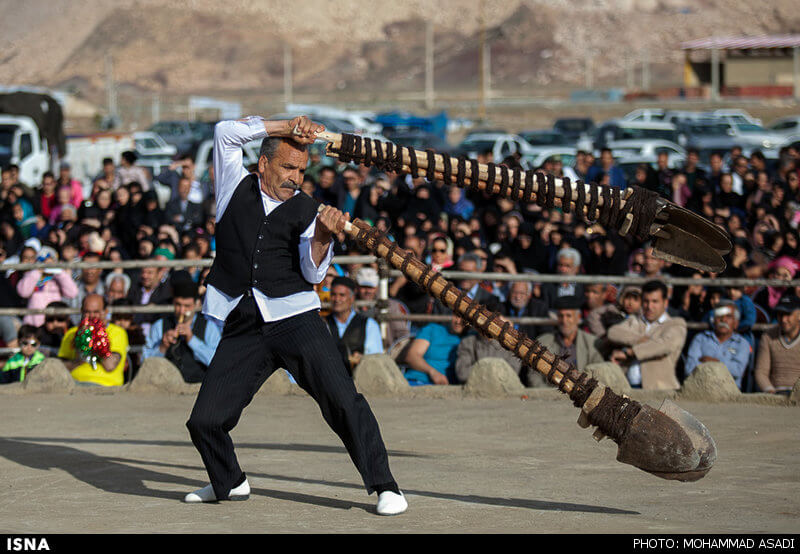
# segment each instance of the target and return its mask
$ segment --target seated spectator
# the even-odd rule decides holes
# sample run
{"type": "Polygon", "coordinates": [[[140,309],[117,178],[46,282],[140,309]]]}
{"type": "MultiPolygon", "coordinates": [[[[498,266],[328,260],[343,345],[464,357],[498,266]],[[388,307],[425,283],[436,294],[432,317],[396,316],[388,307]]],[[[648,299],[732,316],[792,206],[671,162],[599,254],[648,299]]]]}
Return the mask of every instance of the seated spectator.
{"type": "MultiPolygon", "coordinates": [[[[377,294],[379,282],[379,276],[377,270],[371,267],[361,267],[356,274],[356,280],[358,287],[357,300],[365,301],[377,301],[377,294]]],[[[386,349],[398,340],[411,334],[410,321],[397,319],[388,321],[386,337],[383,342],[386,349]]],[[[388,315],[401,315],[408,314],[408,309],[400,302],[392,298],[388,298],[388,315]]],[[[362,307],[362,314],[377,321],[377,316],[380,309],[377,304],[370,307],[362,307]]]]}
{"type": "Polygon", "coordinates": [[[752,352],[752,348],[746,338],[736,332],[739,324],[740,314],[736,304],[731,300],[722,299],[712,312],[711,322],[712,328],[695,335],[689,347],[685,367],[686,376],[691,374],[700,363],[711,362],[720,362],[724,364],[733,377],[738,387],[742,388],[743,380],[752,352]]]}
{"type": "MultiPolygon", "coordinates": [[[[72,298],[78,294],[78,289],[69,272],[61,269],[33,269],[26,272],[17,284],[17,291],[20,297],[28,299],[27,307],[30,309],[43,308],[52,302],[72,298]]],[[[51,264],[56,263],[57,255],[48,247],[43,247],[39,252],[36,261],[51,264]]],[[[28,314],[23,319],[24,323],[39,327],[44,323],[45,316],[41,314],[28,314]]]]}
{"type": "MultiPolygon", "coordinates": [[[[503,304],[501,308],[502,314],[512,318],[533,317],[548,318],[548,312],[547,307],[544,302],[533,297],[533,284],[529,281],[512,281],[510,286],[507,300],[503,304]]],[[[544,332],[547,327],[542,325],[524,324],[515,323],[514,328],[533,338],[544,332]]]]}
{"type": "Polygon", "coordinates": [[[790,394],[791,390],[800,377],[800,299],[796,296],[783,296],[774,309],[778,319],[778,325],[762,334],[759,345],[755,365],[755,375],[756,383],[761,391],[768,393],[790,394]]]}
{"type": "Polygon", "coordinates": [[[445,385],[458,382],[455,372],[455,366],[458,346],[467,327],[465,322],[459,316],[453,315],[449,324],[430,323],[424,326],[416,336],[409,348],[405,361],[409,368],[405,373],[406,380],[413,386],[420,385],[445,385]]]}
{"type": "Polygon", "coordinates": [[[471,370],[475,363],[485,358],[500,358],[507,362],[520,378],[521,382],[527,386],[540,386],[536,384],[527,385],[527,372],[522,372],[522,361],[510,351],[502,347],[496,340],[488,339],[476,332],[468,331],[456,349],[455,373],[458,383],[465,383],[469,377],[471,370]]]}
{"type": "MultiPolygon", "coordinates": [[[[581,299],[574,297],[559,297],[555,302],[558,323],[555,332],[545,334],[538,337],[537,341],[550,351],[567,362],[582,370],[589,364],[603,362],[603,358],[597,348],[597,337],[579,329],[581,318],[581,299]]],[[[529,382],[534,382],[544,378],[541,374],[532,368],[528,368],[530,373],[529,382]]]]}
{"type": "Polygon", "coordinates": [[[38,349],[40,345],[38,329],[30,325],[22,325],[19,329],[17,336],[20,351],[13,355],[4,365],[0,374],[0,384],[5,384],[24,381],[27,374],[46,358],[38,349]]]}
{"type": "Polygon", "coordinates": [[[207,320],[199,310],[200,306],[197,284],[191,281],[184,280],[176,283],[173,288],[173,301],[174,313],[156,321],[150,328],[144,351],[144,358],[157,357],[164,357],[178,368],[186,382],[191,383],[201,382],[213,357],[221,337],[220,327],[216,323],[207,320]]]}
{"type": "Polygon", "coordinates": [[[112,303],[116,300],[127,297],[130,289],[131,279],[126,273],[116,273],[112,272],[107,275],[105,279],[106,298],[109,303],[112,303]]]}
{"type": "MultiPolygon", "coordinates": [[[[135,305],[143,305],[152,304],[156,305],[170,303],[172,295],[168,269],[154,265],[142,268],[139,278],[139,283],[135,286],[131,286],[127,297],[132,300],[135,305]]],[[[158,318],[157,314],[139,314],[133,318],[136,323],[141,325],[146,336],[149,331],[149,326],[158,318]]],[[[153,256],[154,262],[157,256],[153,256]]]]}
{"type": "Polygon", "coordinates": [[[687,331],[686,322],[681,318],[674,318],[667,315],[668,294],[666,285],[660,281],[649,281],[642,288],[642,316],[630,315],[623,321],[609,328],[606,338],[622,347],[612,351],[611,360],[627,370],[628,378],[632,386],[647,389],[678,389],[680,386],[676,377],[676,365],[685,342],[687,331]]]}
{"type": "MultiPolygon", "coordinates": [[[[98,268],[85,268],[81,270],[79,279],[77,283],[77,294],[67,302],[68,306],[75,308],[79,308],[84,298],[89,294],[96,294],[105,295],[105,287],[101,277],[103,270],[98,268]]],[[[83,258],[83,262],[101,262],[101,256],[94,252],[88,252],[83,258]]],[[[75,314],[71,319],[73,325],[77,325],[79,321],[79,316],[75,314]]]]}
{"type": "Polygon", "coordinates": [[[106,305],[103,296],[90,294],[84,300],[81,313],[82,317],[81,325],[69,329],[65,335],[57,356],[62,359],[76,381],[83,383],[104,386],[121,386],[124,381],[123,371],[125,366],[128,348],[128,337],[124,329],[113,324],[106,324],[106,305]],[[76,344],[76,338],[82,337],[87,323],[95,320],[100,326],[94,332],[101,337],[107,336],[107,348],[100,342],[89,352],[84,351],[81,344],[76,344]]]}
{"type": "MultiPolygon", "coordinates": [[[[787,256],[781,256],[768,265],[766,277],[772,279],[792,280],[800,268],[800,262],[787,256]]],[[[766,286],[753,295],[753,302],[761,307],[772,317],[773,311],[786,291],[788,287],[776,286],[766,286]]]]}
{"type": "MultiPolygon", "coordinates": [[[[63,338],[70,326],[70,320],[68,315],[64,314],[55,314],[51,315],[46,315],[44,323],[39,329],[39,338],[42,346],[50,348],[57,351],[61,344],[63,338]]],[[[58,300],[47,305],[47,308],[66,308],[70,307],[64,302],[58,300]]]]}
{"type": "Polygon", "coordinates": [[[331,305],[331,314],[325,318],[332,335],[336,340],[345,365],[351,373],[365,355],[383,353],[383,344],[379,325],[375,320],[355,311],[355,305],[356,291],[358,287],[357,283],[348,277],[335,277],[332,282],[330,295],[331,305]]]}
{"type": "MultiPolygon", "coordinates": [[[[460,279],[456,285],[462,290],[466,292],[468,297],[481,304],[485,305],[491,310],[495,311],[500,309],[501,303],[499,298],[486,289],[481,286],[481,280],[476,278],[460,279]]],[[[463,272],[476,273],[480,271],[482,261],[478,255],[472,252],[468,252],[460,257],[457,264],[457,270],[463,272]]],[[[433,312],[437,314],[443,314],[452,312],[438,299],[435,300],[433,312]]]]}
{"type": "Polygon", "coordinates": [[[203,206],[199,203],[189,200],[189,196],[192,189],[192,183],[188,177],[181,177],[178,181],[178,196],[167,202],[165,209],[165,216],[167,221],[177,229],[183,231],[201,227],[204,221],[203,206]]]}

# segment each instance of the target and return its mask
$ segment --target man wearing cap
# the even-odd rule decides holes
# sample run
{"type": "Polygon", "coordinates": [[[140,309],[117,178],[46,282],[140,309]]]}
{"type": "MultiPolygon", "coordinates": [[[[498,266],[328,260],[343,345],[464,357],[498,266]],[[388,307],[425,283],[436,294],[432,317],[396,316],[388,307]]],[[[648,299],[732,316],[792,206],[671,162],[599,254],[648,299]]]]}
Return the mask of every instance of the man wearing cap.
{"type": "Polygon", "coordinates": [[[720,301],[712,312],[711,323],[713,329],[704,331],[694,336],[689,348],[685,365],[685,371],[687,375],[691,374],[700,363],[711,362],[720,362],[724,364],[733,377],[740,390],[742,386],[742,380],[750,360],[752,349],[746,338],[736,332],[740,317],[739,311],[734,301],[725,299],[720,301]]]}
{"type": "Polygon", "coordinates": [[[173,285],[173,301],[174,313],[156,321],[150,328],[144,350],[144,358],[157,357],[164,357],[177,367],[186,382],[191,383],[201,382],[214,355],[221,336],[219,327],[215,323],[207,321],[203,314],[199,313],[199,300],[197,284],[188,280],[180,280],[173,285]]]}
{"type": "Polygon", "coordinates": [[[755,381],[762,392],[788,394],[800,377],[800,299],[793,295],[786,295],[780,299],[774,309],[778,320],[777,326],[763,333],[759,345],[755,365],[755,381]]]}
{"type": "MultiPolygon", "coordinates": [[[[536,340],[557,356],[562,356],[565,360],[580,369],[584,369],[588,364],[599,363],[604,361],[597,347],[597,337],[580,329],[582,300],[576,297],[558,297],[554,305],[557,315],[557,326],[555,332],[542,335],[536,340]]],[[[540,373],[532,368],[528,368],[528,382],[532,383],[543,379],[540,373]]]]}
{"type": "Polygon", "coordinates": [[[669,298],[667,285],[660,281],[648,281],[642,288],[642,315],[630,315],[623,321],[608,328],[607,339],[619,346],[612,352],[611,360],[627,369],[628,378],[632,386],[652,390],[675,390],[681,387],[675,374],[676,364],[683,348],[687,332],[686,322],[682,318],[669,316],[666,310],[669,298]]]}
{"type": "MultiPolygon", "coordinates": [[[[377,301],[377,292],[379,284],[379,278],[377,270],[372,267],[366,266],[359,269],[356,275],[356,281],[358,285],[357,299],[364,301],[377,301]]],[[[387,335],[384,341],[384,347],[388,347],[400,339],[409,336],[411,333],[409,321],[398,319],[387,322],[387,335]]],[[[400,302],[392,298],[388,298],[388,315],[403,315],[408,313],[408,309],[403,306],[400,302]]],[[[362,308],[363,315],[377,320],[376,316],[380,312],[377,305],[362,308]]]]}
{"type": "Polygon", "coordinates": [[[351,374],[364,355],[383,353],[383,348],[379,325],[374,319],[356,311],[354,308],[358,284],[348,277],[337,277],[332,281],[330,296],[332,306],[330,315],[325,318],[332,335],[337,340],[337,344],[348,369],[351,374]]]}

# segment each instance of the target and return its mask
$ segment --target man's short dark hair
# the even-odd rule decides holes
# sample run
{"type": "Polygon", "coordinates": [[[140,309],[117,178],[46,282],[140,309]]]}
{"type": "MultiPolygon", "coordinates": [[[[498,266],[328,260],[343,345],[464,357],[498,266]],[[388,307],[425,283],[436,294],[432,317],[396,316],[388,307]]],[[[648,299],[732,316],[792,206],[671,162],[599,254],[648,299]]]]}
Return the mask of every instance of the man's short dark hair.
{"type": "Polygon", "coordinates": [[[128,163],[132,165],[135,164],[135,163],[138,158],[135,152],[131,151],[124,151],[121,155],[124,160],[128,163]]]}
{"type": "Polygon", "coordinates": [[[656,290],[660,290],[663,298],[668,298],[668,288],[666,284],[662,281],[658,280],[651,280],[644,284],[642,288],[642,293],[643,295],[647,293],[655,292],[656,290]]]}
{"type": "Polygon", "coordinates": [[[696,148],[692,147],[687,149],[687,154],[692,154],[700,156],[699,155],[699,150],[696,148]]]}
{"type": "Polygon", "coordinates": [[[264,155],[268,160],[272,158],[277,150],[280,143],[285,141],[289,142],[297,149],[303,151],[307,151],[307,145],[301,144],[289,139],[282,137],[268,137],[263,138],[259,152],[259,159],[264,155]]]}
{"type": "Polygon", "coordinates": [[[186,298],[197,299],[199,296],[197,284],[193,281],[189,280],[180,280],[173,283],[172,290],[173,294],[173,298],[186,298]]]}
{"type": "Polygon", "coordinates": [[[106,166],[104,165],[112,164],[114,163],[112,159],[113,158],[105,157],[102,161],[102,165],[106,166]]]}

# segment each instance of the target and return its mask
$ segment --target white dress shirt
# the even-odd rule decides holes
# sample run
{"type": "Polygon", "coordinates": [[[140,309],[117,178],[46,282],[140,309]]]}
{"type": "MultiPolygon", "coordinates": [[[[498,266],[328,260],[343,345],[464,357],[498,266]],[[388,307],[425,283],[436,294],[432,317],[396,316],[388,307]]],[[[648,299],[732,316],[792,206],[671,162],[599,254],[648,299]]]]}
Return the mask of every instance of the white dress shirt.
{"type": "MultiPolygon", "coordinates": [[[[630,384],[636,386],[640,386],[642,381],[641,376],[641,363],[635,358],[630,364],[628,369],[627,376],[630,384]]],[[[645,330],[646,335],[649,332],[653,325],[658,324],[662,324],[670,317],[666,311],[655,321],[650,323],[643,315],[639,316],[646,325],[645,330]]]]}
{"type": "MultiPolygon", "coordinates": [[[[216,220],[220,221],[238,185],[249,173],[243,166],[242,146],[247,143],[267,136],[262,117],[250,117],[243,120],[219,122],[215,127],[213,157],[216,182],[216,220]]],[[[252,292],[264,321],[269,322],[283,319],[321,307],[318,294],[314,291],[303,291],[283,297],[269,297],[254,287],[252,292]]],[[[302,276],[309,282],[315,285],[323,281],[332,258],[334,244],[330,245],[326,256],[318,267],[314,263],[311,250],[311,244],[315,229],[316,217],[300,236],[299,251],[302,276]]],[[[212,285],[208,285],[203,306],[203,313],[223,323],[244,295],[235,297],[229,296],[212,285]]],[[[283,202],[270,197],[261,189],[261,196],[265,214],[268,215],[283,202]]]]}

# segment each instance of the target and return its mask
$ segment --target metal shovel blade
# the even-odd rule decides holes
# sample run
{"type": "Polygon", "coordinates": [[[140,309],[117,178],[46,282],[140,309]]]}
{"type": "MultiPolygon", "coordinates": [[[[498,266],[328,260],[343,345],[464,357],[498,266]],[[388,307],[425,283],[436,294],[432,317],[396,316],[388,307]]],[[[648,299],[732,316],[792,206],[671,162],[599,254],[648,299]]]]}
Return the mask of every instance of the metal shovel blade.
{"type": "Polygon", "coordinates": [[[642,409],[632,421],[625,436],[618,442],[617,460],[631,465],[662,478],[687,482],[699,480],[710,470],[716,459],[716,446],[706,427],[693,416],[669,400],[665,400],[658,411],[647,405],[642,405],[642,409]]]}
{"type": "Polygon", "coordinates": [[[668,234],[670,238],[656,237],[653,243],[653,254],[659,258],[699,270],[717,273],[724,271],[726,264],[719,250],[711,246],[701,238],[681,228],[668,223],[661,228],[668,234]]]}

